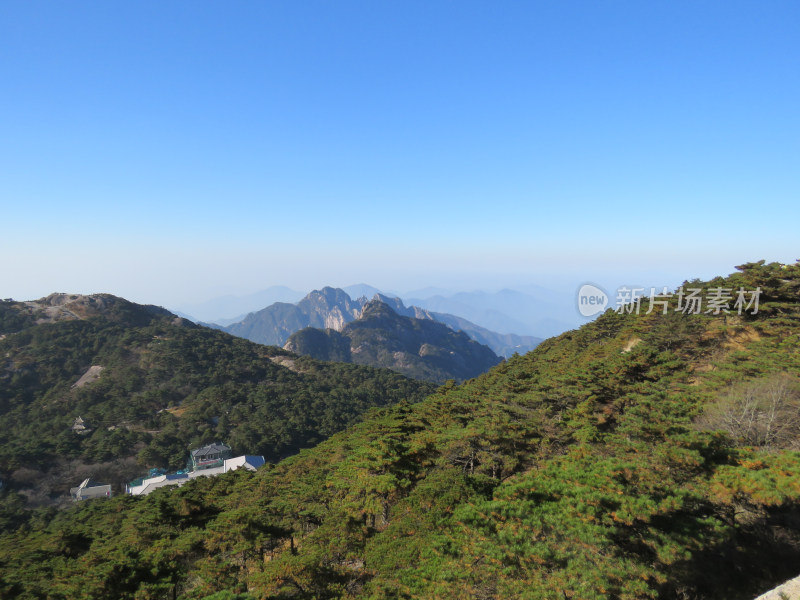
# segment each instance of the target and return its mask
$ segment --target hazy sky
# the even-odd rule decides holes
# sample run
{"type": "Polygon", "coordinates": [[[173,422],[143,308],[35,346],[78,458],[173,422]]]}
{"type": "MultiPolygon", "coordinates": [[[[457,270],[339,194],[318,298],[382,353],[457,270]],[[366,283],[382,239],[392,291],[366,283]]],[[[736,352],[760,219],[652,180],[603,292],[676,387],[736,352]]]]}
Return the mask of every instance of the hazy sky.
{"type": "Polygon", "coordinates": [[[115,293],[137,301],[168,305],[228,293],[240,294],[279,284],[301,289],[366,282],[395,291],[433,285],[469,289],[526,283],[554,285],[569,281],[634,281],[670,285],[688,277],[730,272],[737,263],[759,259],[792,261],[800,257],[800,3],[793,1],[399,2],[48,2],[3,0],[0,9],[0,297],[35,298],[54,291],[115,293]]]}

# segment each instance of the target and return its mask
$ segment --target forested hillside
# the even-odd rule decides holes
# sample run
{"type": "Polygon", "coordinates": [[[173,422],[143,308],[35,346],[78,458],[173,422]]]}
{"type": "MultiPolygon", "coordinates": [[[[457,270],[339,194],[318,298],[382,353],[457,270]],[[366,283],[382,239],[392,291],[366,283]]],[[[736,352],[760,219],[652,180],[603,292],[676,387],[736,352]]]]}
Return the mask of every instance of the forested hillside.
{"type": "Polygon", "coordinates": [[[70,487],[91,473],[112,483],[122,483],[148,467],[180,468],[186,464],[188,449],[216,440],[225,441],[238,453],[261,454],[273,462],[317,443],[355,421],[367,408],[420,399],[434,388],[388,371],[349,365],[323,363],[195,325],[156,307],[140,306],[109,295],[64,297],[55,295],[36,303],[0,302],[0,367],[0,475],[8,487],[37,492],[30,497],[40,503],[65,495],[70,487]],[[85,429],[76,433],[72,427],[77,416],[83,419],[85,429]]]}
{"type": "Polygon", "coordinates": [[[745,599],[800,571],[800,426],[798,420],[800,357],[800,265],[748,264],[727,278],[686,284],[712,295],[715,288],[762,290],[758,312],[679,313],[677,296],[657,308],[644,301],[639,314],[607,312],[579,330],[565,333],[461,386],[446,385],[422,402],[374,410],[364,421],[270,468],[191,482],[178,490],[160,489],[148,497],[90,501],[60,513],[42,511],[10,521],[0,541],[0,595],[23,598],[454,598],[599,599],[682,598],[745,599]]]}

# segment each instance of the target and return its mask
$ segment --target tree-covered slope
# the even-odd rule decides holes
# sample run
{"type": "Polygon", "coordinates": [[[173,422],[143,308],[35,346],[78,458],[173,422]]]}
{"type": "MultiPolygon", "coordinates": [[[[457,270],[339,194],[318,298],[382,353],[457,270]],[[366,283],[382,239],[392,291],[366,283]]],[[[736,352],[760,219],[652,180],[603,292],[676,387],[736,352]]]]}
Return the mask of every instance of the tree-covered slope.
{"type": "Polygon", "coordinates": [[[116,484],[149,466],[179,468],[185,464],[188,449],[215,440],[226,441],[239,453],[262,454],[272,462],[322,440],[355,421],[367,408],[420,399],[433,388],[387,371],[348,365],[323,363],[195,325],[161,309],[137,305],[112,296],[77,296],[66,304],[52,297],[35,303],[0,302],[0,358],[0,477],[12,484],[62,496],[87,469],[116,484]],[[88,430],[78,434],[71,428],[79,415],[88,430]]]}
{"type": "Polygon", "coordinates": [[[800,361],[800,265],[748,265],[731,277],[690,284],[705,289],[761,286],[763,293],[758,314],[683,314],[672,298],[667,315],[644,304],[640,315],[606,312],[593,323],[545,342],[528,355],[515,357],[462,386],[445,386],[421,403],[378,409],[362,422],[270,468],[193,482],[177,490],[159,490],[146,498],[88,502],[56,515],[40,512],[0,539],[0,593],[20,598],[259,598],[470,598],[591,599],[686,598],[745,599],[800,571],[800,463],[798,425],[776,417],[797,414],[800,361]]]}
{"type": "Polygon", "coordinates": [[[446,325],[429,319],[420,319],[400,315],[386,303],[376,299],[366,304],[358,318],[342,327],[341,331],[306,328],[291,335],[285,346],[287,350],[323,360],[337,360],[390,369],[409,377],[440,383],[451,379],[462,381],[479,375],[498,363],[500,359],[490,348],[470,339],[464,332],[455,331],[446,325]]]}

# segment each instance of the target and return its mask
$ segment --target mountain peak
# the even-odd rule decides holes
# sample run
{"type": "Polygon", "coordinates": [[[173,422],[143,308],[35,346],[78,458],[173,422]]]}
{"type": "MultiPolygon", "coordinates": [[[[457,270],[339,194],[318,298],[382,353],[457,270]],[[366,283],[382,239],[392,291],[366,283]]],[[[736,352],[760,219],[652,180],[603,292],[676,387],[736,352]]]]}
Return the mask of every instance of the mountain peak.
{"type": "Polygon", "coordinates": [[[470,339],[464,332],[453,330],[445,324],[428,318],[421,319],[398,314],[389,303],[383,302],[378,294],[364,305],[357,318],[337,329],[329,327],[324,330],[308,328],[293,333],[283,348],[324,360],[341,360],[358,364],[389,368],[410,377],[441,383],[449,379],[463,380],[479,375],[500,361],[499,357],[488,347],[470,339]]]}
{"type": "Polygon", "coordinates": [[[360,318],[362,319],[370,317],[374,318],[381,317],[396,317],[400,315],[387,303],[385,302],[376,295],[376,297],[369,301],[362,307],[360,318]]]}
{"type": "Polygon", "coordinates": [[[301,300],[299,304],[313,302],[318,304],[321,300],[329,308],[337,305],[342,306],[348,305],[354,301],[343,289],[326,286],[321,289],[311,291],[306,297],[301,300]]]}
{"type": "MultiPolygon", "coordinates": [[[[400,316],[432,321],[443,323],[455,331],[461,330],[480,344],[486,344],[497,354],[508,357],[517,352],[527,352],[542,340],[533,337],[498,333],[478,326],[466,319],[416,306],[406,306],[400,298],[371,288],[375,293],[353,297],[344,289],[327,286],[311,292],[296,304],[275,303],[265,308],[223,328],[227,332],[259,343],[283,346],[292,334],[306,327],[327,328],[342,331],[343,327],[361,316],[369,304],[376,302],[383,304],[400,316]]],[[[366,312],[377,318],[382,309],[373,307],[366,312]]]]}
{"type": "Polygon", "coordinates": [[[164,308],[152,305],[140,305],[108,293],[86,294],[53,293],[37,300],[14,302],[4,302],[4,312],[14,311],[17,317],[15,322],[27,325],[86,319],[100,317],[122,322],[139,325],[158,317],[166,317],[179,318],[164,308]]]}

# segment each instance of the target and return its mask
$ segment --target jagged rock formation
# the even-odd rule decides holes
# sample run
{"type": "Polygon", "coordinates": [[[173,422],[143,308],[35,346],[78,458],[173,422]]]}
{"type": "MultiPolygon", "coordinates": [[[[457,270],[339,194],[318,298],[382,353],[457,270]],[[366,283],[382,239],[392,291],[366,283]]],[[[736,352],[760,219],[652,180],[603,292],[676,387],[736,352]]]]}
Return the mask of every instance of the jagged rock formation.
{"type": "Polygon", "coordinates": [[[339,331],[347,323],[353,321],[361,312],[361,303],[354,301],[342,290],[329,287],[319,290],[315,290],[296,304],[282,303],[275,303],[257,312],[249,314],[244,320],[223,329],[229,333],[262,344],[282,346],[292,333],[306,327],[329,328],[339,331]]]}
{"type": "MultiPolygon", "coordinates": [[[[491,349],[472,340],[462,331],[457,332],[434,320],[400,315],[387,303],[381,300],[387,297],[377,297],[364,305],[359,318],[343,326],[340,331],[330,328],[325,330],[306,328],[291,335],[285,346],[287,350],[325,360],[333,360],[389,368],[410,377],[442,383],[450,378],[460,381],[474,377],[494,366],[501,360],[491,349]]],[[[403,309],[402,303],[394,305],[403,309]]]]}
{"type": "MultiPolygon", "coordinates": [[[[292,334],[307,327],[339,331],[359,317],[369,300],[365,297],[353,299],[341,289],[327,287],[312,292],[297,304],[276,303],[260,311],[250,314],[240,322],[220,329],[258,343],[283,346],[292,334]]],[[[539,337],[500,334],[476,325],[458,316],[434,312],[415,306],[406,307],[400,299],[377,293],[373,298],[391,307],[394,312],[401,316],[443,323],[453,330],[465,332],[471,339],[488,346],[499,356],[509,357],[515,353],[523,354],[531,350],[542,341],[539,337]]]]}

